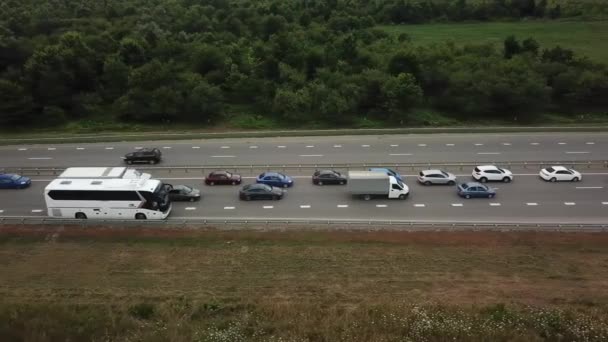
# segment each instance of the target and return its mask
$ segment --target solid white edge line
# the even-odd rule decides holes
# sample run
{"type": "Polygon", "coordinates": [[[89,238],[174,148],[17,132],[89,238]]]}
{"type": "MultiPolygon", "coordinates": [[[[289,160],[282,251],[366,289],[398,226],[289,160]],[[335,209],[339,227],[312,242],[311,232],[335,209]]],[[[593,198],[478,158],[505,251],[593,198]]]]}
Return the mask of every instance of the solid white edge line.
{"type": "Polygon", "coordinates": [[[233,206],[225,206],[224,209],[227,210],[232,210],[236,208],[233,206]]]}
{"type": "Polygon", "coordinates": [[[300,205],[300,208],[309,208],[312,206],[308,205],[300,205]]]}

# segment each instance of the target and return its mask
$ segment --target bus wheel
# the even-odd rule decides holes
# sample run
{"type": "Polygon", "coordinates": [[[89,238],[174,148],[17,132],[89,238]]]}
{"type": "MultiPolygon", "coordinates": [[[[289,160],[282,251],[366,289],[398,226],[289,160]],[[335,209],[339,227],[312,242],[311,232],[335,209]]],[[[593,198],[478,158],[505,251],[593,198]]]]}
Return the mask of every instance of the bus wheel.
{"type": "Polygon", "coordinates": [[[136,219],[140,220],[144,220],[146,219],[146,215],[142,213],[137,213],[135,216],[136,219]]]}
{"type": "Polygon", "coordinates": [[[79,212],[75,214],[75,218],[78,219],[87,219],[87,218],[86,214],[82,213],[83,212],[79,212]]]}

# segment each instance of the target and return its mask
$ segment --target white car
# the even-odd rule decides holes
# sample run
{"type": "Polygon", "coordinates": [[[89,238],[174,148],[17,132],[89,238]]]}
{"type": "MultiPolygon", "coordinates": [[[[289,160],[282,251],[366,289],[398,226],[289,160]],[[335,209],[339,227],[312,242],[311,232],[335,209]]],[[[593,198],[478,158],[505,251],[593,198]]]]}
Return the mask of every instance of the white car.
{"type": "Polygon", "coordinates": [[[440,184],[454,185],[456,182],[456,176],[451,173],[446,172],[441,170],[424,170],[419,172],[418,180],[420,183],[425,185],[440,184]]]}
{"type": "Polygon", "coordinates": [[[563,166],[553,166],[546,168],[542,169],[539,174],[542,179],[553,182],[560,181],[571,181],[576,182],[582,180],[582,174],[572,169],[568,169],[563,166]]]}
{"type": "Polygon", "coordinates": [[[501,181],[507,183],[513,181],[513,176],[512,172],[506,169],[503,169],[493,165],[482,165],[474,168],[472,173],[472,177],[476,180],[482,183],[489,181],[501,181]]]}

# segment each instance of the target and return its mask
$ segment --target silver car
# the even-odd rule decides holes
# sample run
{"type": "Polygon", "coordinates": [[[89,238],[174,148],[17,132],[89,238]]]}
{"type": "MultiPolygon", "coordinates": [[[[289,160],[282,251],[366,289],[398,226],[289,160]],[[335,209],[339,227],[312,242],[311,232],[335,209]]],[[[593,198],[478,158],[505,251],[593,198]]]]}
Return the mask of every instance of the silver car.
{"type": "Polygon", "coordinates": [[[418,177],[418,181],[422,184],[427,185],[439,184],[446,185],[452,185],[456,184],[456,177],[454,174],[450,173],[440,170],[424,170],[419,173],[418,177]]]}

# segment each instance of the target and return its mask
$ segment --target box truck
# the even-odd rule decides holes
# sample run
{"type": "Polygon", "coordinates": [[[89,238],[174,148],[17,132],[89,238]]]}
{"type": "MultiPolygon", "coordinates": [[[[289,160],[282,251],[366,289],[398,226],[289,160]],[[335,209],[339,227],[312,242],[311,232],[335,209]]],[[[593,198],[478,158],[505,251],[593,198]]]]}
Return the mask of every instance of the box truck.
{"type": "Polygon", "coordinates": [[[373,197],[380,197],[392,199],[405,199],[409,193],[409,187],[394,177],[388,175],[384,172],[364,171],[348,171],[348,178],[347,187],[349,193],[354,196],[359,197],[365,200],[369,200],[373,197]]]}

